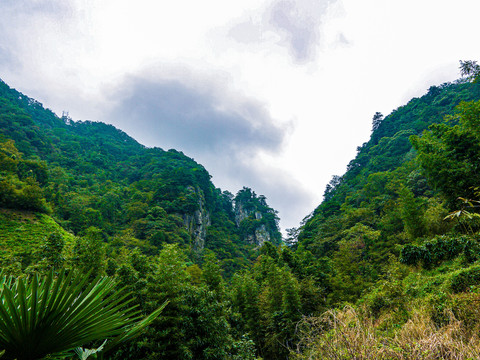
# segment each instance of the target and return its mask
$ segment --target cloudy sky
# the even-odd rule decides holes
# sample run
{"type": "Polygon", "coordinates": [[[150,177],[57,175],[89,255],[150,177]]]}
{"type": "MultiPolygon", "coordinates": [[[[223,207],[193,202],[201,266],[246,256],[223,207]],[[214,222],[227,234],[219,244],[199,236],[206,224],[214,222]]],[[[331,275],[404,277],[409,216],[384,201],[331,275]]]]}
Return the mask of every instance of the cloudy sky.
{"type": "Polygon", "coordinates": [[[178,149],[203,164],[212,175],[216,186],[234,193],[244,185],[267,197],[269,204],[279,211],[282,229],[294,227],[320,203],[325,186],[335,174],[343,174],[357,147],[369,139],[372,115],[378,111],[386,115],[415,96],[422,96],[430,86],[458,78],[458,60],[479,60],[478,0],[201,0],[160,1],[154,0],[0,0],[0,78],[16,89],[38,100],[58,114],[68,110],[73,120],[95,120],[114,124],[145,145],[178,149]]]}

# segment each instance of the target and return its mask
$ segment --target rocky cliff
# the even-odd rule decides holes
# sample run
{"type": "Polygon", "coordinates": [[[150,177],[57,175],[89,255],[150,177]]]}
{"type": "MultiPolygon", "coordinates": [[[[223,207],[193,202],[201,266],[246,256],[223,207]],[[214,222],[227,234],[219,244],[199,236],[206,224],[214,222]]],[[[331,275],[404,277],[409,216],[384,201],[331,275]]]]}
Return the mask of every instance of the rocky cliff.
{"type": "Polygon", "coordinates": [[[186,228],[192,237],[194,248],[196,250],[201,250],[205,247],[205,243],[207,231],[207,227],[211,225],[210,215],[206,208],[205,203],[205,199],[202,191],[198,188],[192,187],[194,186],[189,186],[188,189],[192,195],[193,195],[198,199],[197,204],[198,208],[191,214],[183,214],[183,220],[186,228]]]}
{"type": "Polygon", "coordinates": [[[246,243],[252,244],[260,246],[267,241],[277,244],[281,243],[281,237],[278,226],[278,218],[275,211],[267,205],[265,196],[257,196],[250,188],[244,188],[237,193],[237,195],[234,200],[235,221],[241,236],[246,243]]]}

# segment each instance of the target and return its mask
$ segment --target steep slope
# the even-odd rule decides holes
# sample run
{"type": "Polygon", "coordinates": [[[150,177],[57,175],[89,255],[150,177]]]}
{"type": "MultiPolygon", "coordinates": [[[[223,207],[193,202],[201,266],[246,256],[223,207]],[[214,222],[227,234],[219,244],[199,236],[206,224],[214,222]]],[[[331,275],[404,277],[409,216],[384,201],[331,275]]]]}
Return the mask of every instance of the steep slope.
{"type": "Polygon", "coordinates": [[[460,102],[480,99],[480,85],[458,80],[454,83],[430,88],[426,95],[411,100],[408,104],[397,109],[380,122],[376,123],[370,140],[359,147],[356,158],[350,162],[344,176],[335,176],[325,190],[324,200],[304,222],[298,236],[298,246],[310,250],[318,257],[326,259],[332,265],[326,285],[331,289],[329,297],[332,302],[358,300],[362,293],[382,277],[390,260],[390,255],[399,255],[402,245],[451,231],[453,224],[442,219],[452,210],[439,190],[427,176],[410,141],[413,136],[419,135],[433,123],[443,122],[446,115],[455,114],[455,108],[460,102]]]}

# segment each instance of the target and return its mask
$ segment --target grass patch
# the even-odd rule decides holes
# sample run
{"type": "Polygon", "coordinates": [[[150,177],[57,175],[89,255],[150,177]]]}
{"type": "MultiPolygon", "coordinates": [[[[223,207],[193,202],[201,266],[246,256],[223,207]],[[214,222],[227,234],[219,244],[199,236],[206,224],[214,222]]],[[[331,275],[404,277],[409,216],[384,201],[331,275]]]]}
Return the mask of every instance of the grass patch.
{"type": "Polygon", "coordinates": [[[33,252],[38,249],[42,245],[49,234],[57,232],[63,236],[66,242],[67,246],[73,243],[74,236],[67,232],[56,223],[53,218],[45,214],[23,211],[4,209],[0,209],[0,257],[4,258],[9,257],[15,254],[33,252]]]}

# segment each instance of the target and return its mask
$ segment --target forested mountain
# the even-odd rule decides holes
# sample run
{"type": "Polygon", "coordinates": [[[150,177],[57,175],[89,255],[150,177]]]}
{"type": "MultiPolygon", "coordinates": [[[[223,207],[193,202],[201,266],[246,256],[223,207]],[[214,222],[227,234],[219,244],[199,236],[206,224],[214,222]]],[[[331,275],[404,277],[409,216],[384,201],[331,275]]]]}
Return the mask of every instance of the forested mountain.
{"type": "MultiPolygon", "coordinates": [[[[37,102],[0,82],[0,249],[2,270],[15,276],[50,273],[61,278],[65,270],[72,274],[107,275],[145,315],[169,303],[141,336],[104,354],[109,359],[232,359],[236,360],[319,359],[480,359],[478,303],[480,292],[480,214],[480,192],[477,181],[480,170],[480,85],[477,81],[480,70],[475,62],[465,62],[461,70],[470,77],[430,88],[424,96],[414,99],[385,117],[377,112],[373,117],[371,140],[362,145],[342,176],[335,176],[325,190],[324,200],[282,244],[276,212],[268,206],[266,198],[245,187],[234,195],[214,187],[205,168],[179,151],[144,147],[117,128],[101,123],[60,118],[37,102]]],[[[101,352],[101,341],[84,344],[101,352]]],[[[116,341],[107,335],[107,346],[116,341]]]]}
{"type": "Polygon", "coordinates": [[[250,251],[267,240],[279,245],[281,240],[276,212],[267,205],[264,197],[259,197],[250,189],[242,189],[236,197],[215,187],[210,180],[210,176],[204,167],[177,150],[165,151],[159,148],[146,148],[123,132],[110,125],[89,121],[74,121],[66,116],[60,118],[37,102],[0,82],[0,152],[3,173],[0,203],[3,208],[30,210],[51,214],[63,228],[77,235],[84,235],[89,228],[94,227],[102,232],[102,236],[124,244],[133,242],[147,253],[155,253],[165,243],[176,243],[195,253],[200,253],[205,249],[213,250],[224,263],[225,269],[232,271],[246,265],[250,251]]]}
{"type": "MultiPolygon", "coordinates": [[[[438,187],[436,182],[447,175],[433,176],[427,172],[432,159],[426,160],[423,150],[426,137],[422,137],[422,132],[436,123],[443,123],[445,118],[452,124],[458,123],[458,105],[462,102],[480,100],[480,85],[464,81],[459,81],[455,83],[431,87],[425,96],[412,99],[408,104],[397,109],[384,118],[378,113],[374,115],[371,139],[358,148],[357,156],[348,164],[346,173],[342,176],[334,176],[326,188],[323,201],[305,221],[298,236],[298,244],[310,250],[319,257],[326,257],[346,264],[353,260],[362,270],[350,272],[346,279],[339,280],[339,284],[346,283],[350,290],[339,290],[339,300],[354,300],[380,276],[382,267],[388,260],[390,254],[399,255],[400,247],[417,239],[446,233],[453,225],[442,219],[457,206],[456,198],[460,196],[470,198],[474,195],[472,182],[456,189],[445,196],[446,188],[438,187]],[[357,250],[356,256],[350,252],[353,243],[357,250]],[[343,256],[354,256],[347,260],[343,256]]],[[[451,159],[457,164],[437,163],[437,167],[450,174],[461,163],[460,159],[451,159]]],[[[463,182],[474,175],[465,171],[463,182]]],[[[438,148],[439,154],[445,150],[438,148]]],[[[469,146],[475,141],[470,139],[469,146]]]]}

